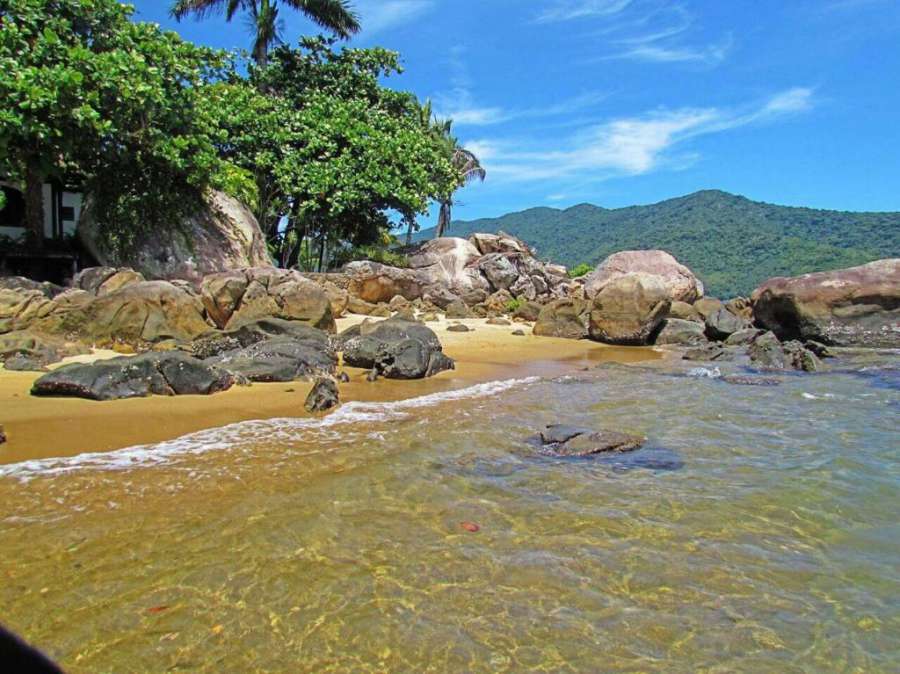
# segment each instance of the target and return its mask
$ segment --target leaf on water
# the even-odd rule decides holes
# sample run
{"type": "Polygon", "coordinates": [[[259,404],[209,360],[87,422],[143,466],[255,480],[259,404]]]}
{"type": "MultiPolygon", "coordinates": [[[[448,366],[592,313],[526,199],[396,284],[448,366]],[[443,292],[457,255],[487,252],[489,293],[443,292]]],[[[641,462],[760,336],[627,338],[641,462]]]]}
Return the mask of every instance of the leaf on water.
{"type": "Polygon", "coordinates": [[[171,607],[167,605],[162,605],[158,606],[151,607],[147,609],[147,613],[156,614],[167,610],[171,607]]]}
{"type": "Polygon", "coordinates": [[[460,526],[466,531],[471,533],[475,533],[480,531],[480,526],[474,522],[470,522],[466,521],[461,523],[460,526]]]}

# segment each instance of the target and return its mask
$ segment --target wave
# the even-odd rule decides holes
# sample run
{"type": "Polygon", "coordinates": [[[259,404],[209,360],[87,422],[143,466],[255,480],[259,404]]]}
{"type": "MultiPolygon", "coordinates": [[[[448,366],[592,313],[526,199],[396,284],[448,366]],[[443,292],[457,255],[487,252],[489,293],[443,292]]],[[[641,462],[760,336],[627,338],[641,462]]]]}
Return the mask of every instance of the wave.
{"type": "Polygon", "coordinates": [[[482,398],[538,382],[539,376],[518,379],[491,381],[460,389],[445,391],[397,401],[375,403],[355,401],[344,404],[330,415],[319,418],[279,418],[238,422],[221,427],[207,429],[155,444],[140,445],[104,452],[85,453],[74,456],[30,460],[0,466],[0,478],[14,478],[25,481],[41,476],[59,475],[85,469],[106,470],[122,470],[164,464],[179,456],[222,450],[263,438],[270,440],[297,440],[303,433],[319,431],[342,425],[381,422],[407,418],[406,411],[458,400],[482,398]]]}

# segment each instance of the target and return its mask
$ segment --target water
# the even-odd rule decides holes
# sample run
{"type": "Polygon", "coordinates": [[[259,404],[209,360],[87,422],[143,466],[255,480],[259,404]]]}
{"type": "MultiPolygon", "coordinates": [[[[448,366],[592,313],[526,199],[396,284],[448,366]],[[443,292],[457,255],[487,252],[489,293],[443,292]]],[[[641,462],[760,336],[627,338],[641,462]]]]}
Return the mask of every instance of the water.
{"type": "Polygon", "coordinates": [[[900,392],[895,353],[836,363],[834,373],[784,377],[777,388],[726,384],[729,364],[702,374],[690,367],[606,366],[564,377],[522,379],[393,404],[352,403],[322,422],[289,419],[238,424],[161,445],[90,457],[0,466],[0,604],[3,620],[77,672],[893,672],[900,668],[900,481],[897,431],[900,392]],[[649,444],[634,454],[590,459],[555,459],[540,455],[522,440],[551,421],[646,434],[649,444]]]}

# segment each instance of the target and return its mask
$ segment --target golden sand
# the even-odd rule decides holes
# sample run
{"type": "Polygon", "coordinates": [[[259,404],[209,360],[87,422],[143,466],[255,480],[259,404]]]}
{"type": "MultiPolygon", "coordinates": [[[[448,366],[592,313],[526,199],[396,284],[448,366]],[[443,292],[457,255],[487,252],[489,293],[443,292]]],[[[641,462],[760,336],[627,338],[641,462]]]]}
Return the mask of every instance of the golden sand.
{"type": "MultiPolygon", "coordinates": [[[[209,396],[154,397],[100,402],[73,398],[36,398],[28,393],[39,373],[9,372],[0,368],[0,422],[5,428],[9,441],[0,447],[0,463],[104,451],[170,439],[202,429],[217,427],[242,420],[308,416],[303,406],[311,384],[304,382],[256,384],[209,396]]],[[[633,362],[659,357],[650,349],[608,347],[591,342],[535,337],[529,325],[493,326],[481,318],[428,324],[438,334],[446,353],[456,361],[456,369],[425,380],[366,382],[364,371],[347,367],[351,382],[340,386],[341,402],[398,400],[463,387],[486,381],[537,375],[557,375],[601,361],[633,362]],[[465,333],[447,332],[448,323],[464,323],[475,330],[465,333]],[[527,336],[511,335],[517,329],[523,329],[527,336]]],[[[70,358],[57,365],[119,356],[111,351],[96,351],[90,355],[70,358]]],[[[363,316],[351,316],[338,320],[339,331],[364,320],[363,316]]]]}

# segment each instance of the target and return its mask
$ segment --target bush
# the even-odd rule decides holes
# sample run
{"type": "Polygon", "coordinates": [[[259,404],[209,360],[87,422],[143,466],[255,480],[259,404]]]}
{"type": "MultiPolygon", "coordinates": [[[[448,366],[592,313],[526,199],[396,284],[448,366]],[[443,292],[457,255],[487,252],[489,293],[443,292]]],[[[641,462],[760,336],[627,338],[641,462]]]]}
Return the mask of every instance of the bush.
{"type": "Polygon", "coordinates": [[[522,306],[523,302],[521,299],[516,298],[507,302],[505,306],[508,313],[512,314],[522,306]]]}
{"type": "Polygon", "coordinates": [[[581,263],[568,271],[569,277],[574,279],[585,275],[593,271],[593,267],[586,263],[581,263]]]}

